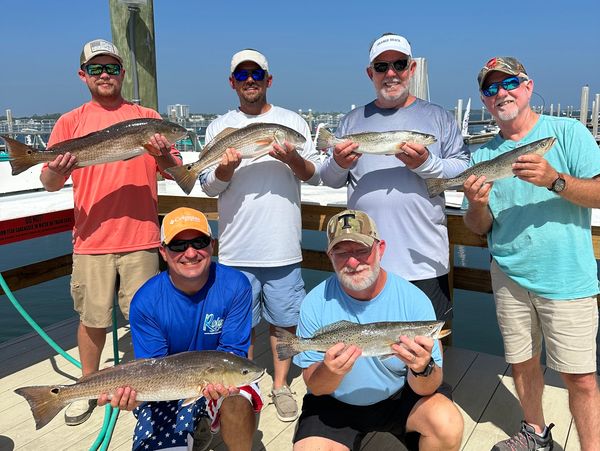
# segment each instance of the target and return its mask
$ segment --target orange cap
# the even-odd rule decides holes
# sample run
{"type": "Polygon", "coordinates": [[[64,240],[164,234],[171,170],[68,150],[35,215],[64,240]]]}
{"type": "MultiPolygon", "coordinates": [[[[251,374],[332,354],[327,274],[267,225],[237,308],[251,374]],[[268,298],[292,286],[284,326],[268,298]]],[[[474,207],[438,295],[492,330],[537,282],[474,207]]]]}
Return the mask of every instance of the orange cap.
{"type": "Polygon", "coordinates": [[[205,215],[199,211],[191,208],[181,207],[170,212],[164,217],[161,228],[161,241],[164,245],[168,244],[179,233],[186,230],[196,230],[212,238],[211,228],[205,215]]]}

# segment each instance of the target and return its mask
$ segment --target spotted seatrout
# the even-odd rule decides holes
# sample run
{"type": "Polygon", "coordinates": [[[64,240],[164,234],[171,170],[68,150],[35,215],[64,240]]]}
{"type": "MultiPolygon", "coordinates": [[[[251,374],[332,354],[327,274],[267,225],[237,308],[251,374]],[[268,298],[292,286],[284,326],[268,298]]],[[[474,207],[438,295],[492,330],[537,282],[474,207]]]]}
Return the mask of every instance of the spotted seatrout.
{"type": "Polygon", "coordinates": [[[431,135],[415,131],[367,132],[347,135],[341,138],[336,138],[331,132],[324,128],[320,128],[317,137],[316,149],[323,150],[332,147],[339,143],[349,140],[360,145],[354,152],[358,153],[388,155],[393,155],[403,152],[399,147],[404,143],[413,143],[420,144],[424,146],[430,145],[436,142],[436,138],[431,135]]]}
{"type": "Polygon", "coordinates": [[[412,339],[417,336],[426,336],[435,339],[442,338],[450,334],[451,330],[442,330],[445,321],[386,322],[380,322],[361,324],[354,323],[347,321],[339,321],[317,330],[312,338],[300,338],[282,329],[277,329],[276,333],[278,342],[276,348],[280,360],[284,360],[302,352],[309,351],[325,352],[334,345],[341,342],[347,345],[354,345],[362,350],[362,355],[367,357],[392,355],[391,344],[398,343],[401,336],[406,336],[412,339]]]}
{"type": "Polygon", "coordinates": [[[555,138],[551,137],[547,137],[517,148],[502,154],[490,160],[478,163],[467,169],[456,177],[447,179],[441,178],[426,179],[427,190],[430,198],[437,196],[447,189],[458,187],[462,187],[465,181],[472,175],[486,177],[486,182],[490,182],[504,178],[513,176],[512,165],[520,155],[535,154],[542,156],[551,149],[555,142],[555,138]]]}

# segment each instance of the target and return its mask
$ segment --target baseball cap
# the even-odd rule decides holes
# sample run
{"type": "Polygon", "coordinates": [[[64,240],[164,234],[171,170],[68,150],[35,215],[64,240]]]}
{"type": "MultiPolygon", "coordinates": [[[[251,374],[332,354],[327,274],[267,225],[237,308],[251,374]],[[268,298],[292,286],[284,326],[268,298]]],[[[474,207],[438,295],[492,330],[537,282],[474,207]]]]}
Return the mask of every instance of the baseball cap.
{"type": "Polygon", "coordinates": [[[250,61],[256,63],[259,67],[268,72],[269,71],[268,64],[266,57],[261,53],[253,49],[245,49],[234,54],[231,61],[231,73],[233,73],[238,65],[245,61],[250,61]]]}
{"type": "Polygon", "coordinates": [[[161,241],[164,245],[169,244],[174,237],[181,232],[187,230],[196,230],[212,238],[211,228],[205,215],[199,211],[188,207],[180,207],[170,212],[164,217],[161,228],[161,241]]]}
{"type": "Polygon", "coordinates": [[[327,225],[327,231],[328,245],[327,252],[330,252],[335,245],[343,241],[351,241],[362,244],[368,247],[372,246],[375,240],[379,240],[377,229],[373,220],[364,212],[357,210],[346,210],[337,214],[330,219],[327,225]]]}
{"type": "Polygon", "coordinates": [[[372,63],[375,58],[385,51],[391,50],[400,52],[408,56],[412,56],[410,44],[407,39],[402,36],[390,33],[386,33],[374,41],[370,48],[369,57],[369,62],[372,63]]]}
{"type": "Polygon", "coordinates": [[[511,75],[517,75],[521,74],[528,75],[523,65],[514,57],[494,57],[488,61],[480,71],[477,78],[478,80],[479,88],[481,89],[488,74],[493,71],[497,71],[511,75]]]}
{"type": "Polygon", "coordinates": [[[123,61],[115,45],[105,40],[101,39],[95,39],[85,44],[82,50],[80,58],[80,65],[82,66],[89,62],[93,58],[100,55],[108,55],[113,57],[117,59],[121,65],[123,61]]]}

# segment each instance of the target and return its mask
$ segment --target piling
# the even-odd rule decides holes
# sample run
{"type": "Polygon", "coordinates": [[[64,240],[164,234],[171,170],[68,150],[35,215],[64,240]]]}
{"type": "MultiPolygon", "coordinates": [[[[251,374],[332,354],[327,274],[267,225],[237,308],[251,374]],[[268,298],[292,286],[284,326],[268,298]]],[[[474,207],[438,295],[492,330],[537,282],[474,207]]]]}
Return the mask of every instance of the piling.
{"type": "Polygon", "coordinates": [[[599,137],[598,136],[598,129],[600,102],[600,94],[595,94],[595,98],[593,107],[592,108],[592,133],[595,138],[599,137]]]}
{"type": "Polygon", "coordinates": [[[579,120],[583,125],[587,126],[588,108],[589,86],[585,85],[582,89],[581,93],[581,97],[580,116],[579,120]]]}

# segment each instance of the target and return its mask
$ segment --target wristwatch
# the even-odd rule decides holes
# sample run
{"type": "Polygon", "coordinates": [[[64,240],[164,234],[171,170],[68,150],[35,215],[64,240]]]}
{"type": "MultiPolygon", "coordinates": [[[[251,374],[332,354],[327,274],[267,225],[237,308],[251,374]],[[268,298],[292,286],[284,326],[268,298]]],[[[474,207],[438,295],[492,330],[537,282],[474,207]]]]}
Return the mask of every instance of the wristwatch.
{"type": "Polygon", "coordinates": [[[420,372],[415,372],[411,367],[410,370],[415,377],[428,377],[432,372],[435,366],[435,362],[432,356],[429,362],[425,368],[420,372]]]}
{"type": "Polygon", "coordinates": [[[565,188],[566,186],[566,182],[562,175],[563,174],[558,173],[558,177],[554,181],[551,186],[548,190],[558,193],[562,192],[565,188]]]}

